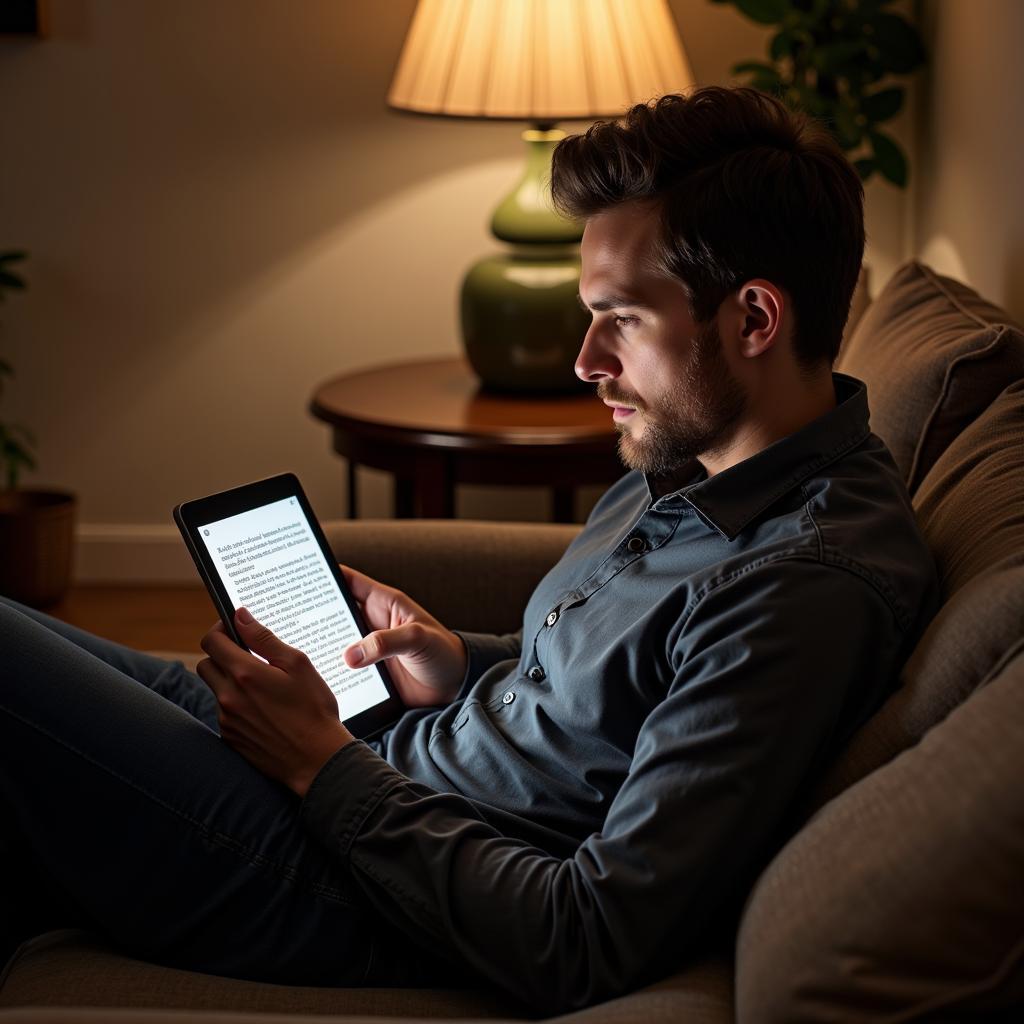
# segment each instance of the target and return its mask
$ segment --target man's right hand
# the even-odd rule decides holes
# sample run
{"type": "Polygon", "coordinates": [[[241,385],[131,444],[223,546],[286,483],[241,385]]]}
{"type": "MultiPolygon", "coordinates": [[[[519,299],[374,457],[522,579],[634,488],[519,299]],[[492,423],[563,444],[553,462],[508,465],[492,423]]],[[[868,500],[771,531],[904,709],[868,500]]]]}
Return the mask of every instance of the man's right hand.
{"type": "Polygon", "coordinates": [[[465,675],[468,659],[464,642],[401,591],[378,582],[344,565],[339,565],[351,592],[360,605],[365,620],[371,632],[344,651],[345,663],[353,668],[366,666],[390,658],[387,668],[406,706],[419,707],[449,704],[454,698],[465,675]]]}

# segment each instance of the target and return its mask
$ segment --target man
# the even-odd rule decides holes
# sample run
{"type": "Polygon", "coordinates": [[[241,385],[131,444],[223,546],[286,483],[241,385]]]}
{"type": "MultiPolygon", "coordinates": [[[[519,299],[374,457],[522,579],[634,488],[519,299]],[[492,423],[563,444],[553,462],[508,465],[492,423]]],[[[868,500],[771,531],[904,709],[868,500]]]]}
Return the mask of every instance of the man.
{"type": "Polygon", "coordinates": [[[707,945],[779,842],[807,786],[882,699],[937,603],[936,577],[894,462],[870,429],[864,385],[831,371],[863,252],[862,186],[828,136],[756,91],[709,88],[632,109],[623,124],[604,124],[563,142],[554,156],[553,195],[565,211],[585,218],[580,299],[594,314],[575,367],[611,408],[628,472],[597,504],[585,528],[530,598],[519,634],[497,638],[450,631],[404,594],[344,569],[373,632],[345,653],[351,667],[386,659],[409,710],[378,742],[356,742],[337,718],[334,698],[306,658],[238,611],[239,634],[268,664],[235,646],[218,623],[203,639],[202,681],[24,610],[0,607],[11,677],[0,690],[2,791],[24,844],[94,923],[137,953],[202,970],[295,982],[383,984],[484,977],[550,1012],[607,998],[667,972],[707,945]]]}

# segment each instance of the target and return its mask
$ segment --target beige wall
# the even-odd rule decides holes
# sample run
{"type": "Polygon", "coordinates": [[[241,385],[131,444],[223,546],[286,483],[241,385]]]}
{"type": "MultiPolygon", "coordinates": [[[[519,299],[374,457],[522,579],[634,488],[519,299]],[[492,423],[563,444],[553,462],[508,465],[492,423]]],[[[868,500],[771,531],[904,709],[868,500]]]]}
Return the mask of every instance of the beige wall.
{"type": "Polygon", "coordinates": [[[922,87],[917,147],[922,170],[913,197],[913,226],[910,236],[912,250],[936,269],[965,281],[1024,322],[1024,70],[1020,59],[1024,48],[1024,4],[1019,0],[925,0],[920,14],[923,31],[934,59],[922,87]]]}
{"type": "MultiPolygon", "coordinates": [[[[0,343],[19,373],[1,411],[37,429],[41,467],[25,483],[70,487],[81,496],[78,578],[194,578],[169,518],[179,500],[284,470],[299,473],[322,519],[344,514],[343,464],[330,453],[328,430],[305,412],[315,382],[347,369],[420,355],[457,353],[456,291],[465,267],[496,245],[485,229],[493,205],[519,172],[520,154],[516,127],[407,118],[385,110],[384,97],[415,0],[50,0],[52,35],[44,41],[0,41],[0,246],[29,248],[31,291],[4,306],[0,343]]],[[[729,8],[697,0],[673,0],[672,7],[700,83],[727,83],[731,62],[763,54],[766,32],[729,8]]],[[[905,253],[908,198],[884,183],[868,186],[869,260],[876,290],[905,253]]],[[[539,518],[548,512],[543,493],[466,489],[460,496],[460,515],[539,518]]],[[[365,471],[361,513],[389,515],[389,478],[365,471]]]]}

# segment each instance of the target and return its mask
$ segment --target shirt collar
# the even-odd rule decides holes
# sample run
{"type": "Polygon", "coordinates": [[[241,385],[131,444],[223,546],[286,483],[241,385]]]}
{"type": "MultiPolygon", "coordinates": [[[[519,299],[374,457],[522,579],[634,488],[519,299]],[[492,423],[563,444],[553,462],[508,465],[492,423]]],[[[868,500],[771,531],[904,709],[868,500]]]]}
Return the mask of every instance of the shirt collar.
{"type": "MultiPolygon", "coordinates": [[[[775,442],[749,458],[709,478],[704,477],[658,499],[654,507],[670,507],[687,501],[701,518],[731,541],[760,514],[794,487],[862,442],[870,434],[866,386],[863,382],[844,374],[832,373],[837,403],[834,408],[794,433],[775,442]]],[[[652,479],[645,475],[649,490],[653,496],[652,479]]]]}

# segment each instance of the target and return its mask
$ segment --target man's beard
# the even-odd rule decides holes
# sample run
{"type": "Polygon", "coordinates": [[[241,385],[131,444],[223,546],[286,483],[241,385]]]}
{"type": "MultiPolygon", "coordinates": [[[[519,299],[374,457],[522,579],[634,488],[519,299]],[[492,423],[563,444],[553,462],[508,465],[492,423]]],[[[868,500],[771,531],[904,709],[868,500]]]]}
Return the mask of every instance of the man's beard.
{"type": "Polygon", "coordinates": [[[739,383],[731,373],[722,351],[721,340],[716,324],[712,321],[694,336],[682,377],[669,392],[647,404],[642,404],[637,396],[619,392],[600,383],[597,394],[603,399],[632,406],[638,409],[634,416],[643,416],[643,431],[637,439],[631,435],[629,421],[617,425],[620,431],[618,454],[628,468],[655,476],[667,476],[679,471],[695,458],[723,447],[729,430],[745,412],[746,397],[739,383]]]}

